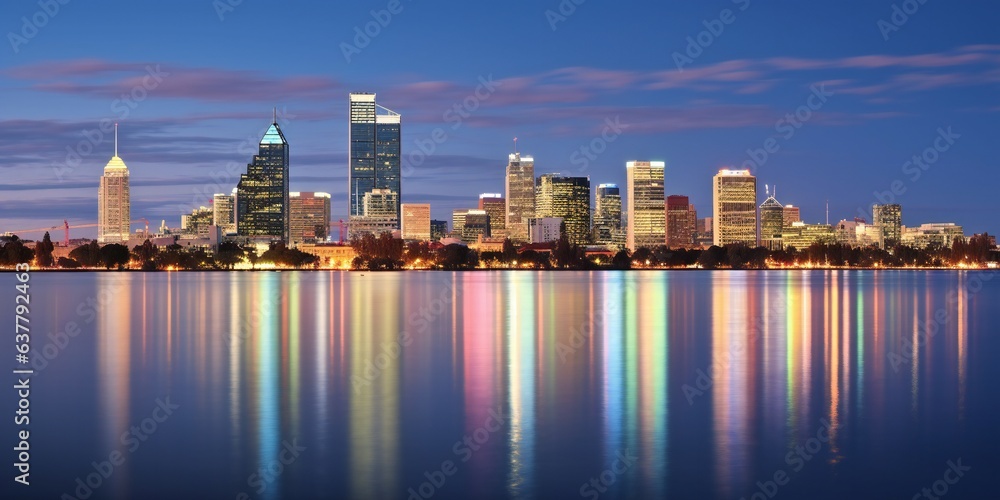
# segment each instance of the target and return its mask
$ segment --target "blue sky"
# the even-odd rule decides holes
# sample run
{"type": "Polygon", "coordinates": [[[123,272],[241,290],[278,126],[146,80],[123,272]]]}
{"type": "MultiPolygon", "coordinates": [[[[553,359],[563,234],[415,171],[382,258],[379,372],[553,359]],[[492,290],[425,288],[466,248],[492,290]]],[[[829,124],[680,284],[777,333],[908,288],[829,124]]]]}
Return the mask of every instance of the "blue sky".
{"type": "Polygon", "coordinates": [[[96,222],[98,179],[114,148],[109,134],[101,132],[101,121],[121,123],[120,154],[131,170],[133,216],[177,225],[182,212],[207,201],[203,193],[231,191],[276,108],[291,149],[292,190],[331,192],[335,219],[346,214],[347,94],[352,91],[377,91],[379,103],[403,115],[403,153],[410,163],[403,180],[403,202],[430,202],[434,218],[450,219],[451,209],[473,207],[480,192],[503,192],[503,170],[515,136],[521,152],[536,157],[536,173],[559,172],[624,185],[626,160],[665,160],[667,193],[689,195],[702,216],[710,215],[711,176],[724,166],[739,167],[755,156],[747,152],[771,147],[767,160],[751,165],[761,184],[778,185],[778,201],[801,206],[804,220],[820,223],[828,199],[831,221],[855,217],[895,186],[905,225],[955,221],[971,232],[996,231],[997,133],[1000,129],[1000,35],[992,25],[1000,8],[988,2],[928,0],[924,3],[876,0],[825,2],[735,0],[691,2],[527,1],[489,2],[418,1],[268,2],[245,0],[237,6],[206,0],[156,3],[69,1],[50,16],[34,1],[10,2],[0,28],[6,42],[1,48],[0,230],[96,222]],[[356,30],[376,21],[371,12],[394,9],[366,44],[345,58],[345,44],[356,44],[356,30]],[[921,168],[905,162],[924,153],[933,160],[921,168]],[[799,111],[794,128],[778,121],[799,111]],[[68,151],[81,152],[79,162],[67,163],[68,151]],[[894,5],[913,13],[893,19],[894,5]],[[679,70],[675,52],[688,57],[679,70]],[[608,122],[620,124],[615,132],[605,131],[608,122]],[[936,140],[950,126],[949,141],[936,140]],[[824,100],[809,97],[822,88],[824,100]]]}

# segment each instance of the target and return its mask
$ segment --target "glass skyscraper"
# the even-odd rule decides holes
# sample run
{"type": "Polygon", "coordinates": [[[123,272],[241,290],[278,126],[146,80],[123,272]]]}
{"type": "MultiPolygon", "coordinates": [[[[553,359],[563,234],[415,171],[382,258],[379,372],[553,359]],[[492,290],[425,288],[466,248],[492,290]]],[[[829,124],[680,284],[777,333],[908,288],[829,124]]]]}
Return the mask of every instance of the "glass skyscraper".
{"type": "Polygon", "coordinates": [[[713,209],[714,239],[713,244],[720,247],[731,243],[743,243],[752,247],[758,245],[756,190],[756,179],[749,170],[736,170],[722,169],[713,178],[713,209]]]}
{"type": "MultiPolygon", "coordinates": [[[[364,213],[364,200],[366,194],[376,190],[388,190],[395,194],[395,200],[401,199],[401,143],[400,114],[377,105],[374,93],[350,93],[349,158],[349,216],[354,217],[374,215],[364,213]]],[[[398,201],[392,211],[395,215],[395,227],[399,229],[400,207],[398,201]]]]}
{"type": "Polygon", "coordinates": [[[584,245],[590,242],[591,231],[590,202],[590,182],[589,177],[566,177],[555,174],[543,174],[536,180],[536,205],[535,218],[556,217],[561,218],[565,224],[568,241],[573,244],[584,245]]]}
{"type": "Polygon", "coordinates": [[[666,230],[664,176],[665,162],[659,161],[631,161],[626,163],[627,177],[627,214],[628,222],[626,247],[633,252],[641,247],[651,248],[666,244],[666,230]]]}
{"type": "Polygon", "coordinates": [[[247,173],[242,174],[236,190],[236,230],[238,235],[248,237],[268,237],[288,242],[290,235],[289,174],[289,151],[288,144],[275,119],[262,138],[259,145],[259,152],[247,167],[247,173]]]}
{"type": "Polygon", "coordinates": [[[509,154],[509,160],[506,170],[505,180],[506,208],[506,220],[505,227],[509,238],[516,242],[528,242],[528,220],[535,217],[535,192],[534,161],[532,157],[522,156],[518,153],[509,154]]]}
{"type": "Polygon", "coordinates": [[[622,232],[622,203],[619,185],[606,183],[598,185],[595,201],[595,208],[593,220],[595,244],[610,246],[624,245],[624,236],[622,232]]]}

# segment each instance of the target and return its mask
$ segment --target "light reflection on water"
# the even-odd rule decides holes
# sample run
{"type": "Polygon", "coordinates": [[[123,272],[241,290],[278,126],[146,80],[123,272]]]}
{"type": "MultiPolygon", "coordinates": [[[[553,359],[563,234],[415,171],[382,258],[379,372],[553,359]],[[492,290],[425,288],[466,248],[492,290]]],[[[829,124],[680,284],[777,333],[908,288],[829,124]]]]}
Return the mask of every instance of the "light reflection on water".
{"type": "MultiPolygon", "coordinates": [[[[758,492],[756,484],[783,470],[792,478],[781,494],[816,498],[910,496],[935,480],[946,461],[962,455],[987,467],[996,463],[995,394],[998,313],[988,306],[997,302],[1000,288],[985,272],[742,272],[208,273],[40,273],[33,276],[38,310],[52,311],[33,323],[38,331],[57,331],[68,321],[79,321],[83,330],[38,376],[38,459],[46,478],[38,492],[59,496],[117,448],[128,460],[97,490],[94,498],[176,498],[193,488],[213,497],[288,498],[389,498],[433,491],[435,498],[573,498],[591,478],[614,480],[600,498],[738,498],[758,492]],[[118,439],[168,395],[182,407],[131,454],[118,439]],[[829,440],[798,470],[785,457],[820,431],[829,422],[829,440]],[[115,299],[88,324],[75,306],[106,291],[115,299]],[[307,448],[287,464],[281,461],[282,451],[294,440],[307,448]],[[636,457],[634,464],[608,473],[623,454],[636,457]],[[498,430],[483,431],[494,414],[507,417],[498,430]],[[444,461],[452,461],[455,473],[438,475],[444,461]],[[895,467],[873,476],[871,470],[888,463],[895,467]]],[[[970,475],[963,488],[987,487],[970,475]]]]}

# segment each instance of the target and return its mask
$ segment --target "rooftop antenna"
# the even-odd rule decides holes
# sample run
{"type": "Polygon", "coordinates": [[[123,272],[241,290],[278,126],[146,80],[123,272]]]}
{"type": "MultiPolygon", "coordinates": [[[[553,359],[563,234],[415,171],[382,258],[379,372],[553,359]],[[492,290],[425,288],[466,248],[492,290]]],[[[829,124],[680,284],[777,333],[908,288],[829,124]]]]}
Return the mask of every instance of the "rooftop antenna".
{"type": "Polygon", "coordinates": [[[276,124],[276,105],[273,109],[273,119],[272,123],[275,124],[276,124]]]}
{"type": "Polygon", "coordinates": [[[116,121],[115,126],[115,155],[113,156],[117,157],[118,155],[118,124],[116,121]]]}
{"type": "Polygon", "coordinates": [[[768,197],[770,196],[769,192],[769,188],[767,184],[765,184],[765,193],[766,197],[768,197]]]}
{"type": "Polygon", "coordinates": [[[826,224],[829,225],[829,202],[827,198],[826,203],[826,224]]]}
{"type": "Polygon", "coordinates": [[[514,150],[515,156],[517,153],[517,137],[514,137],[514,150]]]}

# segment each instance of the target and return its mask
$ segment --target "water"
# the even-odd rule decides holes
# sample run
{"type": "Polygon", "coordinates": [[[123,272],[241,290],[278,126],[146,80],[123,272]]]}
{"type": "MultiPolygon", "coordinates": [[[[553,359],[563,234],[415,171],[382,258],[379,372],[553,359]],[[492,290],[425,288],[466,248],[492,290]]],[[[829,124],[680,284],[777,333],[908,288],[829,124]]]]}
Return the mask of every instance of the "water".
{"type": "MultiPolygon", "coordinates": [[[[31,276],[33,348],[44,353],[31,384],[31,487],[25,488],[5,478],[5,498],[248,498],[664,498],[911,498],[925,488],[948,488],[947,498],[998,498],[993,478],[1000,467],[997,385],[1000,282],[988,272],[792,272],[148,273],[36,273],[31,276]],[[59,338],[72,322],[80,333],[59,338]]],[[[6,445],[14,443],[10,417],[0,425],[6,445]]],[[[15,410],[15,395],[6,390],[3,413],[15,410]]]]}

